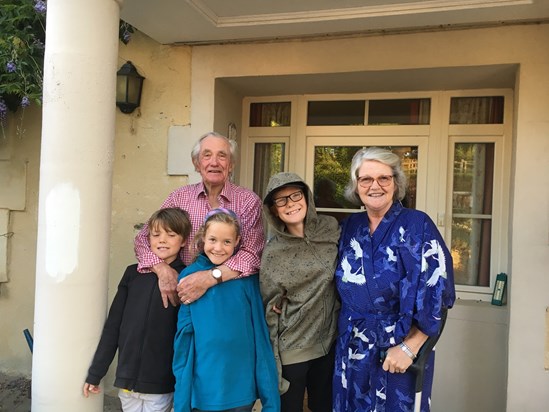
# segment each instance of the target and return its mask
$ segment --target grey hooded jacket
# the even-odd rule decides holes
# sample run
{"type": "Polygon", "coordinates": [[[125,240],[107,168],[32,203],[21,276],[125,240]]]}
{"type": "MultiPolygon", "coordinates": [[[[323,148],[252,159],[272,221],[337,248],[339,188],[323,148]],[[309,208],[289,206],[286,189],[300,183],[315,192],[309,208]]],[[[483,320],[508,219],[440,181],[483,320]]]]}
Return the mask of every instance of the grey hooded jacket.
{"type": "Polygon", "coordinates": [[[317,214],[312,193],[309,188],[299,176],[293,173],[284,172],[277,174],[270,179],[263,205],[265,220],[269,225],[270,236],[263,252],[259,279],[263,301],[266,308],[266,318],[279,372],[279,388],[282,394],[288,389],[288,382],[281,378],[281,365],[293,364],[318,358],[328,354],[336,336],[339,306],[334,280],[340,230],[336,218],[317,214]],[[304,191],[308,204],[303,238],[290,234],[282,221],[271,212],[272,194],[284,186],[297,186],[304,191]],[[281,309],[281,315],[272,310],[274,305],[281,309]]]}

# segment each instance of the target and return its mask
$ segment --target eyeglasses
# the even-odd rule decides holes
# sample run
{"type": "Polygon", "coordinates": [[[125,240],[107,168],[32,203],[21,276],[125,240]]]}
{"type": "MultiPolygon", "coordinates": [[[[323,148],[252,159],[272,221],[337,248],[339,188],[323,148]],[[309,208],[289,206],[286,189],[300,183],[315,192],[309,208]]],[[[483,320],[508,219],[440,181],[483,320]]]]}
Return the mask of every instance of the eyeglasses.
{"type": "Polygon", "coordinates": [[[390,185],[393,179],[393,175],[382,175],[376,178],[375,178],[367,176],[358,177],[357,179],[358,185],[359,185],[363,188],[369,188],[373,183],[375,180],[381,187],[385,187],[390,185]]]}
{"type": "Polygon", "coordinates": [[[288,203],[288,199],[292,200],[293,202],[297,202],[301,200],[303,197],[303,192],[301,191],[296,191],[287,196],[284,196],[273,199],[273,203],[278,207],[284,207],[288,203]]]}

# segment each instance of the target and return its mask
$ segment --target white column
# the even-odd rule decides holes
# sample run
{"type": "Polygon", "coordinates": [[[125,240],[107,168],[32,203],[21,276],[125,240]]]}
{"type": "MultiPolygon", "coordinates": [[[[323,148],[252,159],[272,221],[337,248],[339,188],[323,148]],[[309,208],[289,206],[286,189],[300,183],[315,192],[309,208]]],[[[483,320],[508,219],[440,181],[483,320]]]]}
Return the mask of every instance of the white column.
{"type": "Polygon", "coordinates": [[[83,398],[82,388],[88,367],[99,338],[106,312],[111,206],[113,143],[115,132],[115,89],[118,49],[119,2],[112,0],[48,0],[44,81],[37,252],[33,368],[32,375],[32,412],[87,411],[102,411],[103,397],[83,398]]]}

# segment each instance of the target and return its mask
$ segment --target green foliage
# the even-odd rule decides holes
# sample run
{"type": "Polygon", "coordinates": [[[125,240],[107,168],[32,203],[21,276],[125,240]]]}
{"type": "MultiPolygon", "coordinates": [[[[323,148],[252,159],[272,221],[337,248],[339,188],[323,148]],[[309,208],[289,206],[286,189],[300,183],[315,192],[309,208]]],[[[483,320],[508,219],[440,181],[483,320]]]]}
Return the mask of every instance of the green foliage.
{"type": "Polygon", "coordinates": [[[40,105],[42,92],[42,80],[45,38],[45,2],[33,0],[0,0],[0,100],[3,99],[8,108],[14,112],[18,106],[28,106],[32,100],[40,105]]]}
{"type": "MultiPolygon", "coordinates": [[[[314,175],[315,177],[315,184],[331,181],[335,187],[335,193],[331,194],[334,200],[342,207],[356,207],[348,202],[344,197],[344,191],[349,179],[349,174],[352,158],[357,151],[357,147],[349,146],[334,147],[330,146],[320,146],[315,149],[314,175]]],[[[316,187],[315,194],[320,188],[316,187]]]]}
{"type": "MultiPolygon", "coordinates": [[[[16,111],[18,107],[26,107],[33,102],[40,105],[42,100],[43,73],[45,42],[46,8],[47,0],[0,0],[0,125],[6,118],[7,110],[16,111]]],[[[134,30],[131,25],[120,20],[119,38],[124,44],[128,43],[134,30]]]]}

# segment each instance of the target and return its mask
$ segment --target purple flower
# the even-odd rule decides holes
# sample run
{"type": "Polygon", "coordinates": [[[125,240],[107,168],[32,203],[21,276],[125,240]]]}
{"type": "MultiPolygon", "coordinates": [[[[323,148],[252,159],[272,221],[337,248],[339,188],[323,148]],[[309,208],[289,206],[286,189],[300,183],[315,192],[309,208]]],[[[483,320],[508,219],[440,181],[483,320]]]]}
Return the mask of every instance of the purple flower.
{"type": "Polygon", "coordinates": [[[24,108],[29,106],[30,105],[30,101],[28,97],[29,96],[24,96],[21,101],[21,107],[23,107],[24,108]]]}
{"type": "Polygon", "coordinates": [[[17,67],[15,63],[16,62],[10,61],[6,64],[6,69],[8,73],[12,73],[16,71],[17,67]]]}
{"type": "Polygon", "coordinates": [[[38,0],[35,1],[34,9],[37,13],[44,14],[46,13],[47,6],[46,5],[46,1],[38,0]]]}
{"type": "Polygon", "coordinates": [[[8,108],[4,100],[0,97],[0,123],[3,123],[5,120],[7,116],[8,108]]]}

